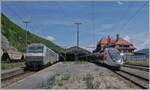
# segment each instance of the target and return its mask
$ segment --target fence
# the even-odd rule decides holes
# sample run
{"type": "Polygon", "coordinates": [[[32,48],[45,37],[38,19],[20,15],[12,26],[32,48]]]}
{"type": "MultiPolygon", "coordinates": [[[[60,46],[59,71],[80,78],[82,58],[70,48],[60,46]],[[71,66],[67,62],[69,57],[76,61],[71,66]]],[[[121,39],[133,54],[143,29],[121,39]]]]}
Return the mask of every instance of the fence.
{"type": "Polygon", "coordinates": [[[146,57],[146,55],[124,55],[123,58],[125,63],[127,64],[140,65],[145,66],[149,66],[149,59],[150,58],[146,57]]]}
{"type": "Polygon", "coordinates": [[[147,55],[125,55],[123,56],[124,60],[139,61],[146,60],[149,58],[145,56],[147,55]]]}

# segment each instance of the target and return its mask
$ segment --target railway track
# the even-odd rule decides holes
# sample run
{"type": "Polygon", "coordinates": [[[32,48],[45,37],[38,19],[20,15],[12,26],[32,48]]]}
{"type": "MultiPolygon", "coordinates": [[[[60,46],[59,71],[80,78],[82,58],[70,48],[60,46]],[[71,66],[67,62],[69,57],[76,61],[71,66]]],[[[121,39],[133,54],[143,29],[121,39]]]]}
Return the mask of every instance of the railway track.
{"type": "Polygon", "coordinates": [[[131,68],[126,69],[128,68],[124,69],[123,67],[121,70],[117,71],[112,71],[114,72],[120,76],[124,78],[137,86],[143,89],[148,89],[149,87],[149,76],[148,72],[145,71],[145,75],[146,74],[145,76],[143,72],[142,74],[138,69],[136,73],[136,71],[132,72],[134,71],[131,71],[135,69],[128,70],[131,68]]]}
{"type": "Polygon", "coordinates": [[[14,68],[12,69],[7,70],[3,71],[2,71],[1,75],[1,79],[2,81],[8,79],[17,75],[25,73],[24,72],[24,68],[14,68]]]}
{"type": "Polygon", "coordinates": [[[36,72],[34,71],[35,72],[27,70],[23,68],[14,68],[16,69],[9,70],[2,73],[1,82],[1,88],[5,88],[14,83],[18,82],[18,81],[23,79],[30,75],[34,74],[36,72]]]}
{"type": "Polygon", "coordinates": [[[132,68],[142,70],[149,72],[149,67],[140,66],[134,65],[128,65],[126,64],[122,66],[132,68]]]}

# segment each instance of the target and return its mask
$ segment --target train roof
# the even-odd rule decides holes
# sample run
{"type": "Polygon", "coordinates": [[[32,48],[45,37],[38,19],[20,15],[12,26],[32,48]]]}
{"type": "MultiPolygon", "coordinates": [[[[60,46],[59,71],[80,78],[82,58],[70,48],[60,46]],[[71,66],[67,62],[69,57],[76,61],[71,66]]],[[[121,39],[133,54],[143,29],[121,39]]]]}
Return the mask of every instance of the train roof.
{"type": "Polygon", "coordinates": [[[46,46],[44,44],[40,43],[33,43],[29,45],[27,46],[46,46]]]}
{"type": "Polygon", "coordinates": [[[13,60],[20,60],[22,57],[23,56],[25,55],[23,53],[18,51],[14,48],[10,48],[7,50],[2,54],[7,54],[10,59],[13,60]]]}
{"type": "Polygon", "coordinates": [[[50,48],[49,48],[45,45],[41,43],[33,43],[27,46],[29,47],[32,46],[30,47],[39,46],[44,46],[53,52],[56,53],[55,51],[50,48]]]}

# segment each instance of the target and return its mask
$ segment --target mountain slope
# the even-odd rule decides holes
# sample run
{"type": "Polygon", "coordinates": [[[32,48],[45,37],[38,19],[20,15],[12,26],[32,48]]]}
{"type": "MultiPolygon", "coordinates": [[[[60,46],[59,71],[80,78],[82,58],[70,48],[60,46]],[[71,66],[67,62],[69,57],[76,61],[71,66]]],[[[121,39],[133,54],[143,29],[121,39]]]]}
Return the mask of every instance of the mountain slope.
{"type": "Polygon", "coordinates": [[[149,57],[149,49],[148,48],[146,49],[142,49],[135,52],[142,53],[146,54],[147,57],[149,57]]]}
{"type": "MultiPolygon", "coordinates": [[[[10,20],[3,14],[1,14],[1,19],[2,27],[1,32],[8,40],[11,46],[15,47],[17,49],[22,52],[25,52],[26,42],[26,36],[25,38],[26,34],[26,31],[24,30],[20,27],[10,20]]],[[[46,45],[46,46],[59,53],[62,49],[63,50],[62,48],[50,41],[40,37],[36,35],[29,32],[28,33],[28,44],[33,43],[42,43],[46,45]]]]}

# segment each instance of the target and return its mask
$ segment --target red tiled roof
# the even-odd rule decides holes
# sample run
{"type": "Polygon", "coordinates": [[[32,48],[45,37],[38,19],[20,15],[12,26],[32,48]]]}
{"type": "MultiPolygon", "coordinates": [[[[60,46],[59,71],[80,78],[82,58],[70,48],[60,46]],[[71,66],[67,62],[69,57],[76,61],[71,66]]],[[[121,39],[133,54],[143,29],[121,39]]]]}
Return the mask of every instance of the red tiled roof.
{"type": "Polygon", "coordinates": [[[118,38],[120,39],[116,40],[115,44],[120,45],[133,45],[131,43],[126,40],[122,38],[118,38]]]}
{"type": "Polygon", "coordinates": [[[108,38],[103,38],[100,40],[100,44],[104,44],[105,45],[109,43],[109,42],[108,38]]]}
{"type": "Polygon", "coordinates": [[[129,47],[127,48],[134,49],[136,48],[134,47],[133,44],[122,38],[114,39],[110,39],[110,43],[109,44],[109,39],[105,37],[106,38],[103,38],[98,42],[97,47],[101,46],[102,45],[129,45],[129,47]]]}
{"type": "Polygon", "coordinates": [[[115,44],[116,40],[111,40],[111,43],[115,44]]]}
{"type": "MultiPolygon", "coordinates": [[[[123,45],[133,45],[131,43],[126,40],[122,38],[117,39],[119,40],[113,39],[111,39],[110,44],[123,45]]],[[[102,38],[98,44],[102,44],[106,45],[109,44],[109,39],[107,38],[102,38]]]]}

